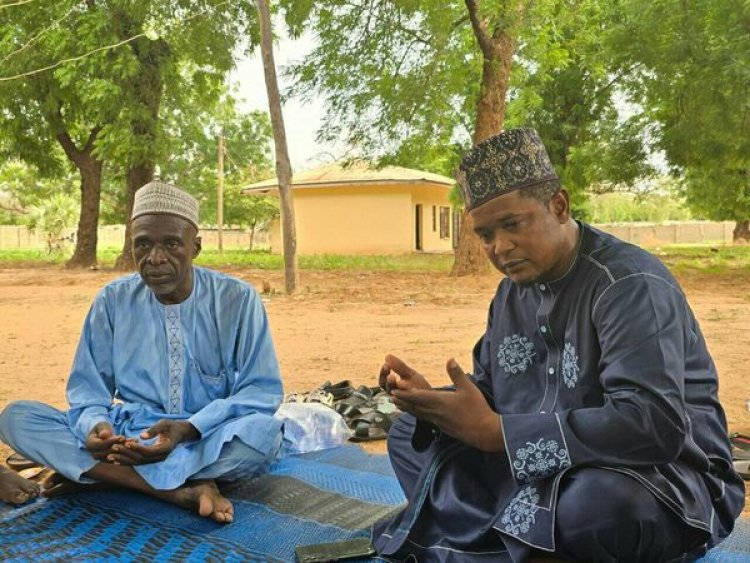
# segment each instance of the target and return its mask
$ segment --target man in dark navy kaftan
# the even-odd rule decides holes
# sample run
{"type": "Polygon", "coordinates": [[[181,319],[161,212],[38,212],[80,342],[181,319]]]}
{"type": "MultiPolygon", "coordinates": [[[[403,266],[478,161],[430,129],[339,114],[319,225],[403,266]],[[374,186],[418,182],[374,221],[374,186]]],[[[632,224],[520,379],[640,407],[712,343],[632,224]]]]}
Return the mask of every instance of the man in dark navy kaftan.
{"type": "Polygon", "coordinates": [[[529,129],[509,130],[478,145],[462,162],[462,190],[476,230],[492,263],[505,274],[490,307],[486,332],[474,348],[474,374],[470,379],[452,359],[446,367],[455,387],[433,390],[424,377],[393,356],[387,355],[380,381],[405,413],[394,425],[389,438],[389,454],[409,503],[402,513],[376,527],[373,538],[381,556],[396,560],[416,557],[420,561],[525,561],[539,558],[586,561],[690,561],[729,535],[744,502],[744,485],[732,468],[725,416],[717,398],[717,374],[697,322],[676,280],[653,255],[571,218],[567,193],[562,189],[536,132],[529,129]]]}

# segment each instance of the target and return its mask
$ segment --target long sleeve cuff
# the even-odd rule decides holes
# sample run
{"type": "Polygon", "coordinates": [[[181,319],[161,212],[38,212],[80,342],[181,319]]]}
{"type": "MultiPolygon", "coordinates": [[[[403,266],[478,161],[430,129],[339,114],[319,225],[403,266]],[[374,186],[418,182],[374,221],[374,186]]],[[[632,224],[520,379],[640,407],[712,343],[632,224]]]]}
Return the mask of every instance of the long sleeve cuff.
{"type": "Polygon", "coordinates": [[[109,422],[108,409],[102,406],[92,406],[84,409],[79,416],[75,426],[75,433],[79,440],[85,442],[91,432],[96,425],[101,422],[109,422]]]}
{"type": "Polygon", "coordinates": [[[218,417],[214,414],[207,411],[209,410],[205,407],[186,420],[193,425],[203,438],[224,422],[224,417],[218,417]]]}
{"type": "Polygon", "coordinates": [[[502,420],[504,438],[511,471],[516,482],[521,485],[551,476],[571,466],[571,461],[558,415],[554,413],[503,415],[502,420]]]}

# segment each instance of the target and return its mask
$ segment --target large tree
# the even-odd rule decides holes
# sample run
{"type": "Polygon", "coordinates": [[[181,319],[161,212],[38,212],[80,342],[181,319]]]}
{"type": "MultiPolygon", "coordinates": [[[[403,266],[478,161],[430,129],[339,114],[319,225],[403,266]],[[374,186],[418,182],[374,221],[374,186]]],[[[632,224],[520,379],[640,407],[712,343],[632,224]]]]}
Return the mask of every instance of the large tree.
{"type": "MultiPolygon", "coordinates": [[[[592,123],[607,113],[611,117],[612,89],[597,57],[597,36],[610,12],[596,9],[600,2],[563,0],[447,1],[344,0],[288,1],[286,18],[293,34],[312,28],[318,42],[311,55],[290,70],[297,80],[291,92],[304,98],[324,93],[330,115],[319,135],[326,140],[341,137],[382,162],[417,166],[452,175],[463,151],[504,129],[507,104],[519,99],[515,113],[510,114],[514,124],[537,124],[555,132],[552,142],[554,162],[567,170],[571,154],[587,143],[592,154],[595,137],[616,130],[628,140],[633,137],[614,125],[597,129],[592,123]],[[556,92],[554,81],[565,78],[567,93],[556,92]],[[572,134],[583,121],[586,126],[586,134],[572,134]],[[584,107],[593,97],[598,99],[595,108],[584,107]]],[[[479,272],[487,266],[477,239],[473,234],[468,215],[464,214],[453,274],[479,272]]]]}
{"type": "Polygon", "coordinates": [[[549,4],[546,18],[539,18],[533,24],[532,33],[519,47],[516,54],[517,64],[512,76],[506,123],[510,126],[532,126],[538,130],[563,185],[571,195],[574,211],[579,218],[587,218],[587,204],[589,192],[602,192],[632,188],[637,182],[651,177],[655,172],[649,159],[644,128],[647,124],[642,115],[626,116],[621,103],[626,76],[622,70],[615,73],[609,64],[611,58],[602,48],[602,35],[619,20],[620,9],[617,3],[583,0],[576,3],[575,11],[566,1],[549,4]]]}
{"type": "Polygon", "coordinates": [[[103,161],[96,151],[96,145],[104,125],[114,120],[120,108],[115,102],[119,90],[112,81],[122,60],[117,52],[90,52],[102,45],[100,34],[107,24],[103,16],[79,3],[68,1],[45,5],[34,5],[0,10],[0,69],[0,136],[6,153],[30,163],[44,175],[59,175],[63,168],[56,145],[62,148],[69,161],[79,171],[81,209],[74,253],[67,265],[76,267],[89,266],[96,262],[97,227],[99,214],[99,197],[103,161]],[[91,53],[83,58],[54,66],[62,60],[84,54],[91,53]],[[53,68],[36,72],[48,66],[53,68]]]}
{"type": "MultiPolygon", "coordinates": [[[[105,161],[124,172],[126,212],[131,209],[135,190],[152,178],[159,158],[163,156],[161,117],[166,109],[178,113],[185,98],[212,99],[221,94],[223,80],[233,64],[235,51],[249,37],[257,37],[255,11],[247,3],[212,0],[110,0],[78,2],[68,0],[49,6],[38,4],[0,10],[0,119],[0,135],[11,153],[48,171],[57,164],[49,159],[51,143],[58,143],[81,173],[81,215],[77,248],[70,265],[85,266],[96,260],[96,236],[103,165],[105,161]]],[[[118,264],[122,267],[131,267],[128,240],[118,264]]]]}
{"type": "MultiPolygon", "coordinates": [[[[247,3],[212,0],[181,0],[138,2],[123,0],[114,14],[113,29],[120,40],[141,34],[145,36],[128,44],[134,72],[125,78],[128,111],[121,114],[120,127],[125,136],[110,146],[125,171],[125,216],[131,213],[136,190],[153,178],[159,160],[166,158],[162,116],[166,111],[179,116],[186,105],[211,104],[224,92],[223,81],[234,65],[234,53],[249,40],[251,45],[257,37],[257,21],[254,10],[247,3]]],[[[128,227],[123,248],[115,267],[122,269],[133,268],[128,227]]]]}
{"type": "Polygon", "coordinates": [[[735,239],[750,239],[750,48],[750,3],[736,0],[700,0],[688,3],[677,0],[648,1],[644,0],[621,0],[623,15],[621,24],[614,28],[607,41],[606,49],[628,78],[628,93],[647,119],[655,124],[649,132],[655,148],[663,151],[674,175],[680,179],[686,200],[693,210],[713,220],[736,220],[735,239]]]}

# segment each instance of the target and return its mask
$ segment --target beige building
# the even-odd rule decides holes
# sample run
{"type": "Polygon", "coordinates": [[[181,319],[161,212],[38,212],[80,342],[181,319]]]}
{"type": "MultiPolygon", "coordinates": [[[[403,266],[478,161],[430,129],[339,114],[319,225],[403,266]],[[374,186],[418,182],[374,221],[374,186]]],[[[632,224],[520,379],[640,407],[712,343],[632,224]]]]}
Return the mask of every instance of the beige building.
{"type": "MultiPolygon", "coordinates": [[[[416,170],[391,166],[376,170],[361,161],[348,166],[333,163],[313,170],[299,172],[294,176],[292,189],[295,211],[298,253],[305,254],[402,254],[418,251],[429,252],[451,252],[453,247],[454,221],[448,196],[454,181],[448,177],[416,170]]],[[[243,195],[266,194],[278,196],[278,180],[274,178],[251,185],[243,190],[243,195]]],[[[280,253],[283,247],[280,220],[276,218],[270,226],[271,252],[280,253]]]]}

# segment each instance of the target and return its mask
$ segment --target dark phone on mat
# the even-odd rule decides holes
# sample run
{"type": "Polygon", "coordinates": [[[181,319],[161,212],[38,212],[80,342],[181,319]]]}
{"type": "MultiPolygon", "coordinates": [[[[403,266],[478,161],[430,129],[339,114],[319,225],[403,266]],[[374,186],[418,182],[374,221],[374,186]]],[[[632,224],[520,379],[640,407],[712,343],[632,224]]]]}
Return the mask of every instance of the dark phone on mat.
{"type": "Polygon", "coordinates": [[[375,555],[376,551],[373,546],[370,539],[365,537],[337,542],[300,546],[295,549],[295,554],[299,563],[321,563],[375,555]]]}

